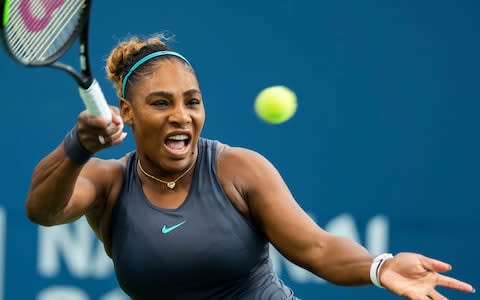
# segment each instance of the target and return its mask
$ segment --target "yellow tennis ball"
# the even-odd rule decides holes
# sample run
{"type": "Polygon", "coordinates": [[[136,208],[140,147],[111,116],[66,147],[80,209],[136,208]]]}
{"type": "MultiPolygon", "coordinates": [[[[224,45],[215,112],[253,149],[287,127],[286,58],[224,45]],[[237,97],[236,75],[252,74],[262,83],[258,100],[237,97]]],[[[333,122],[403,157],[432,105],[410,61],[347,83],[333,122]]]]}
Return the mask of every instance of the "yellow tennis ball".
{"type": "Polygon", "coordinates": [[[255,111],[258,117],[266,122],[273,124],[280,124],[290,119],[295,114],[297,107],[297,99],[295,93],[285,86],[272,86],[261,91],[256,98],[255,103],[255,111]]]}

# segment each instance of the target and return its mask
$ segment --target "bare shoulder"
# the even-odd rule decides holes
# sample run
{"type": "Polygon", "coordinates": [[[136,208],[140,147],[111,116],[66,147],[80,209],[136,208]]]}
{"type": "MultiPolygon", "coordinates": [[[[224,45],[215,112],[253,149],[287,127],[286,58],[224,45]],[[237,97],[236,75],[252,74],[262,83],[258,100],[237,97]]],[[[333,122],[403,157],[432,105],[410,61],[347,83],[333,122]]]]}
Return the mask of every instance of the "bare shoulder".
{"type": "Polygon", "coordinates": [[[80,175],[87,178],[95,184],[103,185],[106,187],[113,185],[117,182],[121,182],[119,175],[123,174],[128,160],[129,154],[126,155],[118,159],[104,159],[94,158],[90,159],[83,169],[80,175]]]}
{"type": "Polygon", "coordinates": [[[239,164],[245,168],[260,163],[268,163],[268,160],[264,156],[257,152],[253,150],[247,148],[241,147],[233,147],[226,144],[219,144],[217,152],[217,160],[219,165],[224,164],[228,167],[232,164],[239,164]]]}
{"type": "Polygon", "coordinates": [[[217,169],[217,173],[221,180],[231,182],[235,187],[239,191],[246,197],[247,193],[260,185],[262,181],[272,176],[276,176],[277,172],[275,168],[268,159],[258,152],[253,150],[241,147],[231,147],[227,145],[223,145],[218,148],[217,169]]]}
{"type": "Polygon", "coordinates": [[[106,171],[115,172],[123,171],[125,168],[130,154],[125,154],[125,155],[119,158],[111,159],[106,159],[94,158],[90,159],[86,166],[86,167],[95,169],[96,172],[102,172],[106,171]]]}
{"type": "Polygon", "coordinates": [[[248,201],[248,188],[250,184],[248,182],[248,174],[251,173],[254,162],[260,158],[259,154],[246,148],[232,147],[225,144],[219,144],[217,147],[217,163],[216,165],[217,177],[225,192],[227,197],[242,216],[248,220],[252,221],[248,201]]]}
{"type": "Polygon", "coordinates": [[[95,201],[96,205],[90,209],[88,215],[99,216],[103,215],[105,213],[105,209],[112,206],[116,198],[118,198],[123,183],[125,170],[127,164],[128,158],[130,154],[127,154],[118,159],[104,159],[94,158],[90,159],[83,169],[80,175],[81,177],[92,185],[95,186],[97,201],[95,201]]]}

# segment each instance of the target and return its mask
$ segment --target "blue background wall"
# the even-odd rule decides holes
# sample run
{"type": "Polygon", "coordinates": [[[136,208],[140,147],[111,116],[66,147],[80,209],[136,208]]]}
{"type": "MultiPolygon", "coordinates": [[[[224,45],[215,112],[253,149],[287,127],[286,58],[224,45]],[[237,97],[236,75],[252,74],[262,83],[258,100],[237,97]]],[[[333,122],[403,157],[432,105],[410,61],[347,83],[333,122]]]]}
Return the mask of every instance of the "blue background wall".
{"type": "MultiPolygon", "coordinates": [[[[237,146],[249,147],[265,155],[278,167],[299,203],[320,225],[333,232],[356,239],[372,251],[417,251],[454,264],[452,275],[479,285],[479,210],[480,128],[479,115],[480,23],[478,1],[290,1],[286,0],[240,1],[178,1],[114,1],[96,1],[93,8],[91,53],[94,71],[112,105],[118,101],[103,71],[103,63],[112,46],[129,35],[146,35],[166,30],[177,36],[173,47],[190,59],[200,77],[207,110],[207,120],[203,135],[237,146]],[[298,112],[290,122],[276,126],[265,124],[254,116],[253,101],[260,89],[278,83],[296,90],[299,102],[298,112]]],[[[0,299],[66,299],[86,299],[118,300],[123,297],[115,292],[116,284],[109,262],[102,254],[101,248],[82,220],[67,226],[45,229],[29,223],[24,214],[23,206],[32,171],[37,162],[60,142],[83,108],[72,80],[59,71],[47,69],[29,69],[12,62],[5,53],[0,53],[0,78],[2,117],[0,188],[0,299]]],[[[340,288],[321,282],[294,268],[274,253],[277,270],[284,279],[303,299],[399,299],[372,287],[340,288]]],[[[131,136],[124,144],[98,154],[104,158],[117,157],[134,148],[131,136]]],[[[445,291],[449,298],[472,299],[476,296],[445,291]]]]}

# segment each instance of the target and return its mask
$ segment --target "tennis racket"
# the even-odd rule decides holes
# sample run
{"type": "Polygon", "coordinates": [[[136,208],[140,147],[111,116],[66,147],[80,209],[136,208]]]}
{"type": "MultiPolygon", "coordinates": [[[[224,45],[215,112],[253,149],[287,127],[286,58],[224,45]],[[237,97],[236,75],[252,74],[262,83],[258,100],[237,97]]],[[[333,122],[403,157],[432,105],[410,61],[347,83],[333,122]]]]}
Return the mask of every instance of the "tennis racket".
{"type": "Polygon", "coordinates": [[[0,5],[2,21],[0,25],[0,37],[1,43],[13,59],[26,66],[33,67],[45,66],[57,68],[64,71],[73,77],[79,86],[80,95],[86,108],[92,115],[105,118],[109,123],[111,119],[111,113],[100,86],[91,73],[88,52],[88,26],[91,1],[87,0],[0,0],[0,5]],[[72,66],[63,63],[58,60],[70,48],[78,37],[79,45],[80,71],[75,70],[72,66]]]}

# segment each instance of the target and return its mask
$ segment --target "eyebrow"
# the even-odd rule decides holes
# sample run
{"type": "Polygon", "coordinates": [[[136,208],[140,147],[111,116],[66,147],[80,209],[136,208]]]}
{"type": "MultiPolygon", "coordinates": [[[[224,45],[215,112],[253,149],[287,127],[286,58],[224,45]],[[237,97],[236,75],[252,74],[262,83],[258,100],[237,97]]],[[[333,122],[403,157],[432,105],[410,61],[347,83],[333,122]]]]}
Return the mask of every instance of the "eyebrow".
{"type": "MultiPolygon", "coordinates": [[[[147,99],[153,97],[158,96],[170,99],[173,98],[173,94],[169,92],[163,91],[156,91],[151,93],[146,96],[147,99]]],[[[196,94],[201,94],[201,92],[197,89],[191,89],[184,92],[183,91],[183,96],[186,97],[196,94]]]]}

